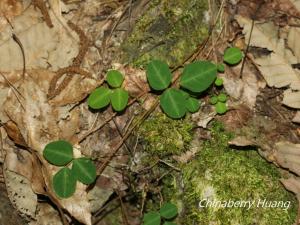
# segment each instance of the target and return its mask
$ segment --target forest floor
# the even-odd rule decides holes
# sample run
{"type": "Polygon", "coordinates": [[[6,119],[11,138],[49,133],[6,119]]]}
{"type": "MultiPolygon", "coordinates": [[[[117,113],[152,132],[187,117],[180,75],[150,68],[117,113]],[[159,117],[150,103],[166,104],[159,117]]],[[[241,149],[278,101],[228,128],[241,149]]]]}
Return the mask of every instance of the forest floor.
{"type": "MultiPolygon", "coordinates": [[[[65,225],[69,224],[106,225],[154,225],[195,224],[238,225],[285,225],[300,224],[300,212],[298,208],[300,197],[300,47],[300,0],[294,0],[152,0],[0,0],[0,7],[0,170],[0,225],[65,225]],[[189,65],[201,61],[210,62],[222,84],[214,84],[215,80],[200,93],[186,92],[195,105],[199,105],[199,109],[183,111],[184,116],[176,117],[181,110],[170,94],[168,103],[163,103],[163,90],[185,89],[183,76],[189,65]],[[113,86],[107,78],[107,72],[112,69],[119,71],[124,78],[122,89],[130,96],[121,111],[122,94],[114,101],[111,95],[105,107],[93,108],[92,92],[100,87],[107,89],[113,86]],[[226,201],[260,201],[264,199],[273,202],[273,206],[228,208],[198,207],[202,199],[226,201]],[[164,69],[154,68],[153,74],[168,73],[172,75],[165,88],[155,90],[155,85],[166,82],[157,78],[151,83],[150,61],[162,60],[168,67],[164,69]],[[69,156],[49,146],[50,156],[45,153],[48,145],[60,139],[72,147],[71,158],[64,163],[58,163],[69,156]],[[72,184],[75,169],[70,169],[77,161],[84,178],[91,176],[93,169],[81,169],[92,161],[95,166],[95,180],[80,183],[79,175],[72,184]],[[226,58],[226,50],[231,48],[242,52],[241,59],[231,63],[226,58]],[[57,185],[54,178],[63,165],[67,167],[57,185]],[[80,165],[76,158],[87,157],[89,161],[80,165]],[[226,94],[226,100],[212,102],[222,94],[226,94]],[[289,203],[285,209],[278,202],[289,203]]],[[[103,97],[93,102],[100,105],[103,97]]],[[[195,75],[203,76],[204,72],[199,71],[195,75]]],[[[210,79],[205,77],[202,82],[210,79]]]]}

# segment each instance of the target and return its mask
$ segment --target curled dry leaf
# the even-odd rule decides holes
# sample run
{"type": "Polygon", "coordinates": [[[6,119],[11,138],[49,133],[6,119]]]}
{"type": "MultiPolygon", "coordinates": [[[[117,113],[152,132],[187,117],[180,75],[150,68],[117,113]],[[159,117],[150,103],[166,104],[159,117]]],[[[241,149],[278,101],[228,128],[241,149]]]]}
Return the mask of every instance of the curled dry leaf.
{"type": "Polygon", "coordinates": [[[277,163],[284,168],[286,168],[300,176],[300,144],[295,144],[288,142],[279,142],[275,144],[275,149],[274,158],[276,163],[277,163]]]}
{"type": "Polygon", "coordinates": [[[291,177],[287,179],[280,179],[281,183],[285,186],[286,189],[294,193],[294,195],[295,193],[299,202],[300,200],[300,178],[298,177],[291,177]]]}
{"type": "Polygon", "coordinates": [[[213,107],[209,105],[207,105],[203,107],[199,111],[193,114],[192,115],[192,120],[196,122],[197,124],[197,126],[201,127],[206,128],[208,124],[216,115],[217,114],[213,107]]]}
{"type": "Polygon", "coordinates": [[[299,109],[300,107],[300,91],[292,91],[291,89],[287,89],[289,90],[284,91],[283,96],[283,102],[282,100],[283,104],[284,104],[290,107],[299,109]]]}
{"type": "Polygon", "coordinates": [[[239,136],[237,137],[236,137],[228,142],[228,144],[238,146],[244,146],[242,147],[248,146],[252,146],[256,145],[256,142],[254,140],[250,140],[250,139],[244,136],[239,136]]]}

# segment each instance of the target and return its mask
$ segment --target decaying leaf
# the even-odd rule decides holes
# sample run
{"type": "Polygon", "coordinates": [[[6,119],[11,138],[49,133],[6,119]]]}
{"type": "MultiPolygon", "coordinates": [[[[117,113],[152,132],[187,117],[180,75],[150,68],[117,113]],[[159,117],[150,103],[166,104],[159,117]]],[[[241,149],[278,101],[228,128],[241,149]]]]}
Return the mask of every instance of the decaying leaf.
{"type": "MultiPolygon", "coordinates": [[[[26,69],[35,68],[46,68],[50,65],[52,66],[52,70],[68,66],[73,58],[75,57],[78,51],[78,36],[72,31],[68,27],[64,18],[62,17],[53,17],[54,27],[50,29],[47,24],[40,20],[39,15],[31,5],[27,10],[13,20],[12,24],[14,27],[14,33],[16,34],[23,46],[26,60],[26,69]]],[[[23,60],[20,48],[11,36],[11,27],[7,25],[1,33],[0,42],[0,50],[1,54],[0,59],[0,72],[18,70],[23,70],[23,60]]]]}
{"type": "Polygon", "coordinates": [[[300,144],[295,144],[288,142],[279,142],[275,144],[275,150],[276,150],[274,154],[275,161],[281,166],[284,168],[286,168],[295,173],[298,175],[300,175],[300,144]]]}
{"type": "Polygon", "coordinates": [[[289,90],[284,91],[283,102],[282,100],[283,104],[284,104],[288,106],[294,108],[298,108],[299,110],[300,106],[300,91],[292,91],[291,89],[287,89],[289,90]]]}
{"type": "Polygon", "coordinates": [[[48,204],[44,203],[39,203],[37,207],[37,214],[35,220],[30,222],[29,225],[62,225],[61,219],[58,213],[53,207],[48,204]]]}
{"type": "Polygon", "coordinates": [[[22,215],[28,218],[28,219],[35,218],[35,214],[37,205],[37,196],[33,191],[31,187],[31,183],[28,179],[23,176],[16,173],[8,170],[4,170],[4,173],[8,195],[8,196],[14,207],[18,209],[18,210],[21,214],[22,215]]]}
{"type": "Polygon", "coordinates": [[[256,145],[256,142],[253,140],[248,140],[250,139],[244,136],[239,136],[237,137],[236,137],[228,142],[228,144],[238,146],[252,146],[256,145]]]}

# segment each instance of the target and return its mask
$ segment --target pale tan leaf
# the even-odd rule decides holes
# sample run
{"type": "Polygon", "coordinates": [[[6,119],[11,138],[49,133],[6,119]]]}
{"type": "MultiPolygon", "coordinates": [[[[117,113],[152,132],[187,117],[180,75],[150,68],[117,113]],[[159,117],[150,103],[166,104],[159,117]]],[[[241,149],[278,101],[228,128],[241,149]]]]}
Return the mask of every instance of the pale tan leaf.
{"type": "MultiPolygon", "coordinates": [[[[45,69],[51,65],[53,70],[64,67],[69,65],[71,61],[76,55],[78,52],[78,43],[77,45],[78,38],[77,34],[69,29],[63,17],[58,18],[54,17],[52,18],[54,26],[53,28],[49,28],[46,23],[40,20],[40,16],[34,8],[31,5],[26,11],[12,21],[15,33],[21,42],[24,48],[26,60],[26,65],[27,69],[40,67],[45,69]]],[[[0,59],[0,71],[6,71],[19,70],[23,69],[23,60],[20,48],[16,42],[11,38],[11,27],[7,25],[1,34],[0,41],[0,50],[1,54],[0,59]]]]}
{"type": "MultiPolygon", "coordinates": [[[[27,144],[38,153],[43,161],[43,174],[50,193],[52,189],[51,181],[54,174],[59,168],[51,165],[43,159],[42,152],[46,144],[52,141],[60,139],[60,135],[63,131],[57,125],[58,118],[61,118],[59,107],[49,104],[47,98],[47,93],[49,86],[50,79],[53,73],[45,70],[37,70],[32,71],[28,71],[30,74],[20,85],[19,89],[24,99],[22,99],[23,109],[14,95],[9,95],[5,103],[3,108],[5,111],[18,127],[27,144]]],[[[91,224],[91,214],[88,201],[87,199],[86,186],[82,184],[78,184],[75,194],[71,197],[67,199],[58,199],[52,191],[52,194],[61,205],[74,217],[79,221],[87,225],[91,224]]],[[[78,149],[75,155],[80,155],[81,154],[79,150],[78,149]]],[[[69,126],[67,122],[73,122],[73,120],[64,122],[66,122],[65,126],[69,126]]],[[[71,133],[69,135],[75,131],[74,128],[70,128],[71,133]]]]}
{"type": "Polygon", "coordinates": [[[300,78],[299,76],[287,62],[286,60],[279,55],[274,53],[272,53],[268,56],[267,56],[259,58],[254,58],[254,60],[258,65],[258,67],[260,71],[264,77],[269,86],[279,88],[287,86],[293,83],[293,87],[297,87],[295,85],[300,82],[300,78]]]}
{"type": "Polygon", "coordinates": [[[294,54],[297,58],[297,61],[300,62],[300,48],[299,44],[300,32],[300,28],[296,27],[289,27],[289,31],[287,41],[288,46],[291,48],[294,54]]]}
{"type": "Polygon", "coordinates": [[[279,164],[281,167],[286,168],[300,176],[300,144],[295,144],[288,142],[279,142],[275,144],[275,151],[274,156],[275,162],[279,164]]]}
{"type": "Polygon", "coordinates": [[[31,182],[23,176],[20,175],[14,172],[8,170],[4,170],[3,172],[5,179],[6,186],[9,198],[14,207],[24,216],[28,218],[35,218],[35,214],[37,205],[37,197],[35,193],[33,191],[31,187],[31,182]]]}
{"type": "Polygon", "coordinates": [[[288,106],[294,108],[298,108],[299,110],[300,106],[300,91],[293,91],[289,89],[285,91],[284,90],[283,103],[284,104],[288,106]]]}
{"type": "Polygon", "coordinates": [[[30,222],[29,225],[62,225],[61,219],[57,211],[50,205],[46,203],[39,203],[37,207],[37,214],[35,220],[30,222]]]}
{"type": "MultiPolygon", "coordinates": [[[[290,85],[292,89],[300,89],[300,77],[298,73],[292,68],[290,64],[298,62],[296,58],[289,49],[285,48],[285,43],[283,38],[278,37],[278,33],[279,27],[275,26],[272,22],[260,24],[254,23],[253,30],[251,38],[250,45],[255,47],[266,48],[272,52],[270,55],[262,57],[253,57],[253,61],[257,64],[258,68],[262,74],[266,81],[269,86],[278,88],[283,87],[290,85]]],[[[246,42],[249,40],[252,23],[250,19],[239,16],[236,16],[237,21],[243,28],[243,33],[245,34],[246,42]]]]}
{"type": "Polygon", "coordinates": [[[300,123],[300,111],[297,111],[293,119],[291,120],[296,123],[300,123]]]}

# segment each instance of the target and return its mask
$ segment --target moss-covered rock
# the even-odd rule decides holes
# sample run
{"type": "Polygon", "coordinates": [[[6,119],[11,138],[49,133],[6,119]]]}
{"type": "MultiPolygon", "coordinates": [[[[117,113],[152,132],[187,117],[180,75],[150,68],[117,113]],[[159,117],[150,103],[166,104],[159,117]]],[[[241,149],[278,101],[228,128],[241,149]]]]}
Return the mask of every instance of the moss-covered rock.
{"type": "Polygon", "coordinates": [[[175,155],[184,152],[187,147],[192,139],[192,132],[193,125],[188,118],[178,120],[174,120],[168,117],[163,113],[158,113],[145,120],[141,126],[138,131],[139,136],[145,141],[145,150],[152,155],[161,157],[169,155],[175,155]]]}
{"type": "Polygon", "coordinates": [[[297,201],[294,195],[285,190],[279,181],[280,175],[276,167],[261,158],[255,150],[237,150],[229,148],[227,143],[231,135],[225,132],[219,123],[214,123],[212,130],[212,137],[210,141],[205,142],[196,158],[188,164],[182,165],[182,175],[176,178],[177,182],[174,182],[174,178],[168,177],[169,184],[166,184],[164,191],[165,198],[177,204],[181,210],[177,223],[181,224],[190,225],[194,224],[205,225],[238,225],[236,224],[249,225],[255,224],[264,225],[275,225],[292,224],[295,222],[297,213],[297,201]],[[241,203],[235,207],[228,205],[230,201],[236,202],[240,201],[241,203]],[[250,201],[250,203],[242,202],[241,201],[250,201]],[[204,207],[199,207],[199,202],[204,207]]]}
{"type": "Polygon", "coordinates": [[[143,65],[153,58],[162,60],[167,62],[170,66],[174,66],[180,63],[194,51],[197,47],[208,35],[208,15],[207,11],[208,5],[208,0],[154,0],[143,16],[137,21],[131,34],[122,45],[124,53],[122,61],[132,63],[135,65],[143,65]]]}

